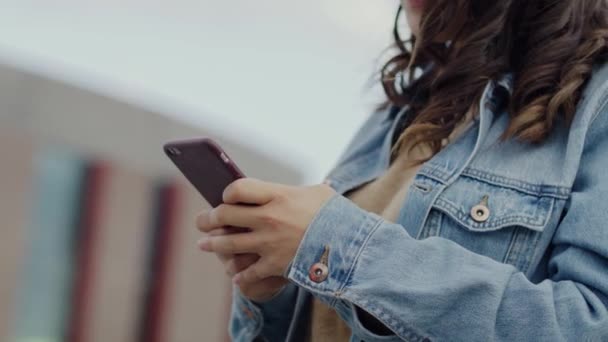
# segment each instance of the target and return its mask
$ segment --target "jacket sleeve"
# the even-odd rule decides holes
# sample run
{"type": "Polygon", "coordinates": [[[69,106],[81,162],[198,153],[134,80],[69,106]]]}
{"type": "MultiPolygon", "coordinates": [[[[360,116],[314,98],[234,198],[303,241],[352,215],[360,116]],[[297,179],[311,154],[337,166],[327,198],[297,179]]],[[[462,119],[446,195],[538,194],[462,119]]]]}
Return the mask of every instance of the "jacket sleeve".
{"type": "MultiPolygon", "coordinates": [[[[514,267],[474,253],[449,240],[437,237],[421,240],[413,239],[402,226],[387,222],[378,216],[362,210],[343,196],[336,195],[324,205],[308,228],[288,271],[289,279],[335,307],[346,305],[354,311],[358,307],[371,314],[402,339],[411,340],[500,341],[535,340],[559,341],[564,340],[608,341],[608,173],[608,111],[605,104],[586,134],[584,150],[567,209],[558,226],[550,247],[548,278],[539,283],[533,283],[514,267]],[[320,282],[313,282],[309,276],[309,268],[319,261],[326,244],[329,248],[328,277],[320,282]]],[[[356,318],[349,324],[355,333],[363,326],[356,318]]]]}
{"type": "MultiPolygon", "coordinates": [[[[263,303],[254,303],[243,296],[237,287],[233,287],[233,299],[229,327],[230,336],[233,341],[252,341],[256,340],[279,341],[285,341],[293,314],[298,291],[297,286],[290,282],[283,290],[270,301],[263,303]]],[[[361,151],[360,141],[362,136],[369,135],[371,130],[376,131],[382,131],[382,124],[387,125],[387,117],[396,115],[400,108],[391,108],[372,113],[366,118],[341,154],[336,165],[341,165],[354,156],[353,151],[361,151]]]]}
{"type": "Polygon", "coordinates": [[[292,283],[288,283],[280,292],[271,299],[262,303],[253,302],[242,295],[238,287],[233,285],[233,296],[229,326],[229,333],[232,341],[238,342],[263,341],[285,341],[293,314],[298,288],[292,283]]]}

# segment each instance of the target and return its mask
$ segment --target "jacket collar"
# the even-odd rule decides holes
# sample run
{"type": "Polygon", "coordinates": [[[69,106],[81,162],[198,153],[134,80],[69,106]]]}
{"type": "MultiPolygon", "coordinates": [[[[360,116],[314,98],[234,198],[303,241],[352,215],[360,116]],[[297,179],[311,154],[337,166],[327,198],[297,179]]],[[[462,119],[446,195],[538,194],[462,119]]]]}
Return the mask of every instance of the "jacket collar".
{"type": "MultiPolygon", "coordinates": [[[[483,93],[488,94],[488,98],[485,100],[489,100],[492,103],[501,103],[505,100],[505,96],[510,96],[513,92],[514,76],[512,72],[504,73],[495,80],[490,80],[486,86],[486,88],[483,93]]],[[[407,111],[408,107],[391,106],[388,111],[388,114],[386,120],[391,121],[395,120],[396,117],[400,116],[407,111]]]]}

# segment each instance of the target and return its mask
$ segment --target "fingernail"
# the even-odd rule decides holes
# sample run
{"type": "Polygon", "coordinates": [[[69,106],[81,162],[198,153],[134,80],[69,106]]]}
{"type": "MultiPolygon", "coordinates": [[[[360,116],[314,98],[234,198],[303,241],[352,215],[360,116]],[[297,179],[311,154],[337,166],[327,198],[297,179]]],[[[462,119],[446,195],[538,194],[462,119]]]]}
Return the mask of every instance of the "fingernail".
{"type": "Polygon", "coordinates": [[[208,216],[209,210],[203,210],[197,215],[196,220],[196,224],[199,225],[200,225],[201,221],[202,221],[208,216]]]}
{"type": "Polygon", "coordinates": [[[198,242],[198,244],[199,248],[205,251],[210,251],[210,239],[205,237],[206,238],[201,238],[198,242]]]}

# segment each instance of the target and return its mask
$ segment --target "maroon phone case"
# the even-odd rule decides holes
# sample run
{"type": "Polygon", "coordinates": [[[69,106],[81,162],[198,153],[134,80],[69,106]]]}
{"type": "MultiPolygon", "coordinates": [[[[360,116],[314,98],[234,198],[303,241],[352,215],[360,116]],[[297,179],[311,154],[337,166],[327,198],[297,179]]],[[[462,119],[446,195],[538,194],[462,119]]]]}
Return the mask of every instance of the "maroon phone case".
{"type": "Polygon", "coordinates": [[[245,176],[241,171],[228,156],[224,150],[217,143],[210,139],[206,138],[189,140],[175,141],[165,144],[163,148],[167,155],[187,179],[208,202],[213,208],[223,203],[222,197],[224,189],[231,183],[236,180],[245,176]]]}

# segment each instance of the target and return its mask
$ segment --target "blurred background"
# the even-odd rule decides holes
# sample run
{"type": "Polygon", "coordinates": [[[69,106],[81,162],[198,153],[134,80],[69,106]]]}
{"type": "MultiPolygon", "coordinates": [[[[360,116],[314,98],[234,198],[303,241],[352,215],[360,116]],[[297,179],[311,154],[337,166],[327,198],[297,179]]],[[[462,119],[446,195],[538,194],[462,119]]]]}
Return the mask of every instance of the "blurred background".
{"type": "Polygon", "coordinates": [[[162,144],[168,140],[208,136],[219,142],[248,176],[295,185],[320,183],[358,126],[383,98],[381,88],[368,82],[380,65],[379,58],[391,41],[392,23],[398,0],[231,0],[103,0],[56,1],[0,0],[0,341],[226,341],[230,283],[218,261],[197,251],[194,217],[207,204],[182,178],[162,153],[162,144]]]}

